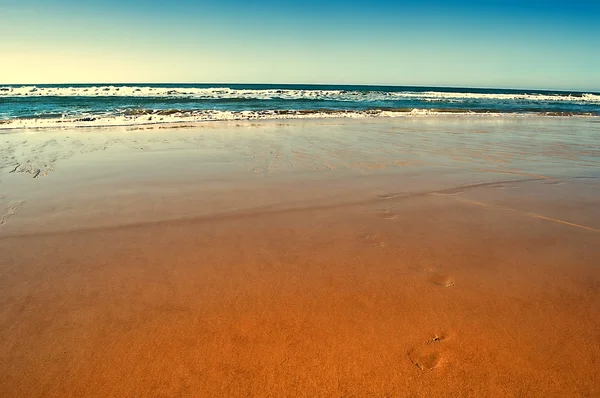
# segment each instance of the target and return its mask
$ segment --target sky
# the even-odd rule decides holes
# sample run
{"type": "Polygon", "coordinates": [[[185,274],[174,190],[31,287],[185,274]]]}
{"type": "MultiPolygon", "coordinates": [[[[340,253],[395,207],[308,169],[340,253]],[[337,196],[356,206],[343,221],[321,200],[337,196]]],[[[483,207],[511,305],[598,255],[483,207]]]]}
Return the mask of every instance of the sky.
{"type": "Polygon", "coordinates": [[[166,0],[162,1],[146,0],[0,0],[0,84],[165,82],[208,83],[298,83],[407,85],[557,89],[588,91],[600,91],[600,0],[545,1],[521,0],[456,1],[328,0],[277,1],[273,0],[166,0]]]}

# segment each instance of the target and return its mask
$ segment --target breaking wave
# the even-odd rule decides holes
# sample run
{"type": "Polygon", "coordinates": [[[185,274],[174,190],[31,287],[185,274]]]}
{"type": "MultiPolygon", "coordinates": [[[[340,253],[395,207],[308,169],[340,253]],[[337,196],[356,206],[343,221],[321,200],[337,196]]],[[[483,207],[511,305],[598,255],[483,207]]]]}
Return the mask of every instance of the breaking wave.
{"type": "Polygon", "coordinates": [[[343,110],[279,110],[243,111],[196,110],[192,111],[176,109],[159,110],[147,109],[130,109],[118,114],[105,114],[101,115],[89,114],[72,117],[17,118],[5,120],[0,120],[0,130],[54,128],[93,127],[126,126],[195,123],[214,121],[240,121],[290,119],[356,118],[387,118],[440,116],[441,117],[464,116],[499,117],[587,117],[595,115],[588,113],[562,112],[513,113],[496,112],[492,110],[485,110],[475,111],[455,109],[403,109],[377,109],[357,111],[343,110]]]}
{"type": "Polygon", "coordinates": [[[273,99],[286,100],[322,100],[345,101],[382,101],[417,100],[433,102],[450,101],[458,102],[473,100],[491,100],[541,102],[566,102],[578,104],[600,104],[600,95],[591,93],[499,93],[436,91],[396,91],[374,90],[304,89],[244,89],[225,87],[202,88],[198,87],[125,86],[124,86],[107,85],[109,86],[74,86],[70,87],[58,86],[8,86],[0,87],[0,97],[10,98],[15,97],[118,97],[163,98],[220,99],[267,100],[273,99]]]}

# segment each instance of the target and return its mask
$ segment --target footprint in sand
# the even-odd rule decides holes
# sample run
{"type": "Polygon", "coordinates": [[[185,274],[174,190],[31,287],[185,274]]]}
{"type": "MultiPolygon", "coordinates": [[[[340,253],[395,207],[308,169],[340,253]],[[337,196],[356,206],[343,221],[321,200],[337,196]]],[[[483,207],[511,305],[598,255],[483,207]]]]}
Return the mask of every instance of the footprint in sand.
{"type": "Polygon", "coordinates": [[[432,272],[429,276],[428,279],[430,282],[437,286],[444,287],[451,287],[455,286],[455,284],[454,280],[450,277],[446,275],[440,274],[436,272],[432,272]]]}
{"type": "Polygon", "coordinates": [[[395,213],[388,209],[382,209],[377,212],[377,216],[380,218],[382,218],[388,220],[392,220],[397,218],[397,216],[395,213]]]}
{"type": "Polygon", "coordinates": [[[424,342],[409,350],[407,354],[409,359],[413,365],[423,371],[433,370],[442,364],[443,360],[443,356],[442,352],[443,344],[447,337],[445,334],[436,334],[424,342]]]}
{"type": "Polygon", "coordinates": [[[418,267],[413,268],[417,271],[427,273],[427,280],[431,283],[437,286],[442,287],[447,287],[445,288],[456,286],[453,278],[441,272],[441,267],[437,265],[433,265],[424,268],[418,267]]]}
{"type": "Polygon", "coordinates": [[[381,240],[379,236],[377,234],[371,233],[366,233],[368,234],[363,234],[359,236],[360,240],[375,247],[383,247],[386,245],[385,241],[381,240]]]}
{"type": "Polygon", "coordinates": [[[12,202],[5,210],[3,214],[0,214],[0,226],[6,223],[8,219],[14,215],[24,202],[25,201],[20,201],[12,202]]]}

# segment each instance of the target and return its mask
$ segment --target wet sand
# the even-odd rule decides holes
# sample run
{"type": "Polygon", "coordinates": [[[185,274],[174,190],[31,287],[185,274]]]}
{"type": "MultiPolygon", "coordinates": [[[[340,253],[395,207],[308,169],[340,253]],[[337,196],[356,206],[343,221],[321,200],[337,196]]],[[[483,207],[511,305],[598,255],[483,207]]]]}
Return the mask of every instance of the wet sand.
{"type": "Polygon", "coordinates": [[[600,150],[597,143],[599,124],[585,119],[527,119],[459,118],[362,121],[342,120],[227,124],[215,123],[181,129],[121,130],[110,129],[46,131],[1,135],[0,214],[0,396],[193,396],[429,396],[588,397],[600,395],[600,150]]]}

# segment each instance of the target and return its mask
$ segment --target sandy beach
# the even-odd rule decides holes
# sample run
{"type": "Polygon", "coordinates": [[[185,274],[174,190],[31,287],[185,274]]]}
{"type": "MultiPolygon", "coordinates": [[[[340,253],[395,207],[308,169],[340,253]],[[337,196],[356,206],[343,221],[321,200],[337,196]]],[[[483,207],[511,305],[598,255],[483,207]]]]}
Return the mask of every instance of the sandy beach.
{"type": "Polygon", "coordinates": [[[449,116],[395,119],[250,121],[128,127],[23,130],[0,135],[0,397],[214,397],[218,396],[297,397],[587,397],[600,396],[600,123],[594,118],[449,116]]]}

